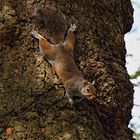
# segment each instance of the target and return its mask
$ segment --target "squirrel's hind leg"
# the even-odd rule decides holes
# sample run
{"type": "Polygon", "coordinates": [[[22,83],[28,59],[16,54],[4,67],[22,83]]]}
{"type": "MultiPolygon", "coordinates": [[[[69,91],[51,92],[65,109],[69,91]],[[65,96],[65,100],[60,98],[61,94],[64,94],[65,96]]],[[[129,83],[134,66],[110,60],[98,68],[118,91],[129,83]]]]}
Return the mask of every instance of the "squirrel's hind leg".
{"type": "Polygon", "coordinates": [[[43,38],[46,39],[36,31],[33,30],[31,33],[36,39],[39,39],[43,38]]]}
{"type": "Polygon", "coordinates": [[[33,36],[39,40],[39,47],[41,52],[43,56],[47,55],[50,59],[50,60],[54,59],[55,49],[52,45],[53,44],[51,44],[41,35],[35,31],[33,30],[31,33],[33,36]]]}
{"type": "Polygon", "coordinates": [[[73,32],[76,31],[77,26],[75,24],[71,24],[69,30],[67,30],[73,32]]]}
{"type": "Polygon", "coordinates": [[[68,30],[66,38],[66,42],[64,43],[66,43],[66,47],[71,49],[72,51],[74,49],[75,41],[75,36],[73,32],[77,29],[75,28],[77,28],[75,24],[71,24],[69,30],[68,30]]]}

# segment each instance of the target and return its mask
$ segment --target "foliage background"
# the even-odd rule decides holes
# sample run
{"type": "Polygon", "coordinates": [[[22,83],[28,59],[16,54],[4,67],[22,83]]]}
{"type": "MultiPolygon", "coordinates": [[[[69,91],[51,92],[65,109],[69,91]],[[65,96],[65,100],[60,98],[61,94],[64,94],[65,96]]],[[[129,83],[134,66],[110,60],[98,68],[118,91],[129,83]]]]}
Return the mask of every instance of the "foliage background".
{"type": "Polygon", "coordinates": [[[129,75],[130,73],[131,80],[134,85],[135,92],[134,97],[134,106],[132,111],[133,117],[133,118],[130,123],[130,127],[135,131],[135,137],[138,140],[140,139],[140,9],[140,1],[136,0],[133,0],[132,2],[134,9],[134,20],[133,29],[132,27],[131,32],[127,33],[125,37],[127,52],[127,68],[129,75]]]}

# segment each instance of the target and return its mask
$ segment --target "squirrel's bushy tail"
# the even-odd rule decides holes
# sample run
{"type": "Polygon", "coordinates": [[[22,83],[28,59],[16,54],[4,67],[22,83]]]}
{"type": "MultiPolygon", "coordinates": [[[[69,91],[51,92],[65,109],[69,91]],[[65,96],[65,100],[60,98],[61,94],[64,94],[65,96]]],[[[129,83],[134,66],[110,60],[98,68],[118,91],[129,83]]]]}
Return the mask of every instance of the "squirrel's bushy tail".
{"type": "Polygon", "coordinates": [[[62,41],[64,41],[64,37],[67,30],[66,16],[59,10],[59,11],[57,10],[53,7],[48,7],[46,6],[44,7],[39,6],[35,8],[34,11],[33,16],[33,20],[34,18],[36,22],[37,21],[43,24],[47,30],[47,31],[53,40],[53,43],[58,43],[62,41]]]}

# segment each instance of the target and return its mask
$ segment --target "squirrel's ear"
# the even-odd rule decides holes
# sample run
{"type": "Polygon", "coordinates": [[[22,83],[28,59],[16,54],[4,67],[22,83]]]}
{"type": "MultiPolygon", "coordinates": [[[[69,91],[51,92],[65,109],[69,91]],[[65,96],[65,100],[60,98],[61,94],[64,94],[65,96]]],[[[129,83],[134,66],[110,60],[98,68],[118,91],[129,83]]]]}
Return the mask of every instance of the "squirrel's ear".
{"type": "Polygon", "coordinates": [[[95,83],[95,81],[93,81],[92,84],[93,86],[95,83]]]}

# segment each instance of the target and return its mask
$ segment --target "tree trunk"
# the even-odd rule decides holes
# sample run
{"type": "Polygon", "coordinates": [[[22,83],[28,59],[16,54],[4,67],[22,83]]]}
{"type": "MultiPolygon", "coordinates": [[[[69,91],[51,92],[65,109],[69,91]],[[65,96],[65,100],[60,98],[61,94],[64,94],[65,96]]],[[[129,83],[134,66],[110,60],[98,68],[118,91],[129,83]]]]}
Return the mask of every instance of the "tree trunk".
{"type": "Polygon", "coordinates": [[[133,86],[129,79],[125,65],[126,48],[125,47],[124,34],[130,30],[133,22],[133,9],[129,0],[104,1],[100,0],[41,0],[0,0],[0,135],[1,133],[0,139],[4,139],[7,137],[15,138],[17,140],[102,140],[132,140],[133,132],[127,127],[131,118],[131,111],[133,104],[133,86]],[[86,79],[91,81],[95,80],[95,86],[97,90],[97,98],[93,101],[84,100],[75,103],[75,107],[71,108],[65,95],[65,90],[57,85],[58,81],[54,71],[47,62],[43,60],[38,48],[38,43],[34,41],[30,34],[31,31],[34,25],[31,21],[32,10],[37,5],[46,5],[53,6],[58,9],[62,10],[67,17],[68,23],[76,23],[77,27],[75,51],[75,58],[77,65],[86,79]]]}

